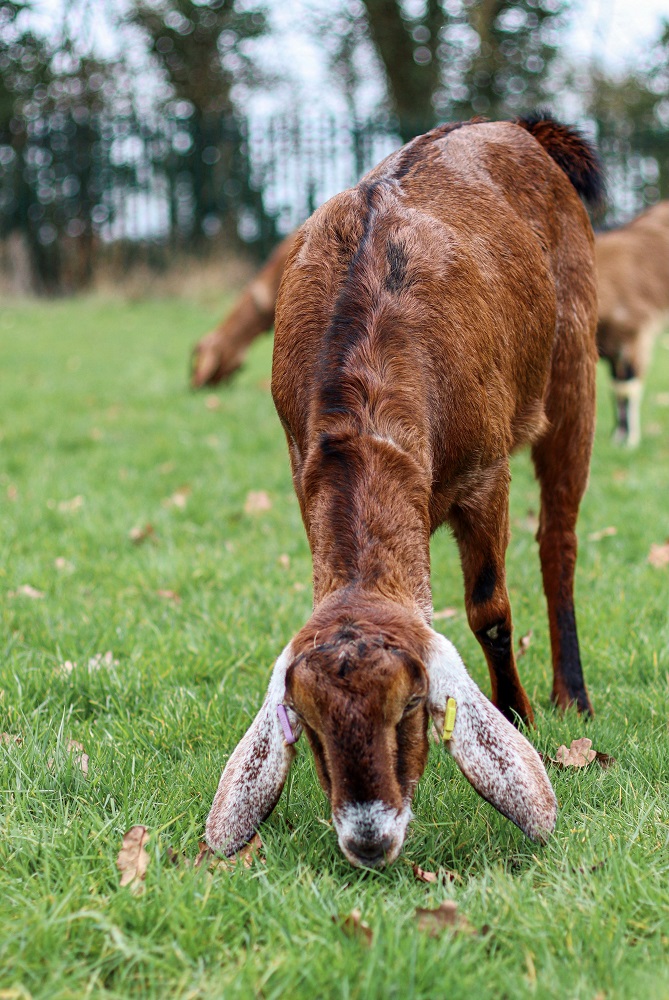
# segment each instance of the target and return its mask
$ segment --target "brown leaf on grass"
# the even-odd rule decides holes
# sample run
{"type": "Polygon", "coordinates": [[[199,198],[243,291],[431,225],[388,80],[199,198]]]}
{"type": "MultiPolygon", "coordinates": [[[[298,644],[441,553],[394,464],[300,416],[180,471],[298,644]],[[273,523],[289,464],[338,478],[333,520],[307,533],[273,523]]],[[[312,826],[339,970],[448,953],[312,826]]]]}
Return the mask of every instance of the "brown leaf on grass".
{"type": "Polygon", "coordinates": [[[181,603],[181,598],[179,594],[172,590],[166,589],[160,589],[156,592],[159,597],[163,599],[172,601],[175,603],[181,603]]]}
{"type": "Polygon", "coordinates": [[[187,506],[188,499],[192,492],[190,485],[185,485],[178,488],[170,497],[166,498],[161,502],[164,507],[173,507],[182,510],[187,506]]]}
{"type": "Polygon", "coordinates": [[[86,777],[89,769],[89,757],[85,752],[83,744],[75,740],[68,739],[66,746],[66,751],[72,754],[74,762],[80,769],[86,777]]]}
{"type": "Polygon", "coordinates": [[[251,868],[254,858],[264,863],[264,859],[260,857],[259,852],[263,846],[260,836],[257,832],[248,843],[242,847],[240,851],[230,857],[220,857],[210,850],[205,842],[199,842],[199,852],[194,863],[194,867],[205,867],[209,869],[220,869],[228,871],[234,871],[240,862],[245,868],[251,868]]]}
{"type": "Polygon", "coordinates": [[[569,748],[564,745],[558,746],[555,762],[564,767],[572,767],[579,768],[584,767],[591,763],[596,757],[596,751],[592,750],[592,741],[588,738],[581,738],[572,741],[569,748]]]}
{"type": "Polygon", "coordinates": [[[124,835],[121,849],[117,857],[116,864],[118,869],[121,873],[120,886],[136,884],[144,880],[150,859],[145,847],[150,835],[148,828],[141,825],[137,825],[130,828],[124,835]]]}
{"type": "Polygon", "coordinates": [[[0,735],[0,744],[3,745],[8,746],[12,745],[21,746],[23,742],[22,736],[15,734],[11,734],[7,732],[2,732],[0,735]]]}
{"type": "Polygon", "coordinates": [[[614,526],[609,526],[591,533],[587,536],[589,541],[597,542],[607,537],[611,537],[617,535],[617,528],[614,526]]]}
{"type": "Polygon", "coordinates": [[[608,754],[601,752],[592,749],[592,741],[588,738],[582,738],[577,740],[573,740],[569,748],[563,745],[558,748],[555,759],[545,754],[540,754],[545,763],[552,763],[564,768],[570,767],[581,768],[589,765],[595,760],[604,770],[616,763],[616,758],[608,754]]]}
{"type": "Polygon", "coordinates": [[[77,495],[68,500],[63,500],[58,503],[58,510],[62,513],[73,513],[81,509],[84,504],[84,499],[82,495],[77,495]]]}
{"type": "Polygon", "coordinates": [[[100,653],[96,654],[88,660],[87,669],[90,674],[102,668],[112,668],[119,665],[119,661],[115,659],[111,650],[107,650],[104,654],[100,653]]]}
{"type": "Polygon", "coordinates": [[[170,863],[176,867],[183,867],[187,868],[190,867],[190,860],[181,852],[176,851],[170,846],[167,847],[167,856],[170,863]]]}
{"type": "Polygon", "coordinates": [[[596,754],[596,762],[604,769],[608,768],[617,762],[616,758],[608,754],[597,751],[596,754]]]}
{"type": "Polygon", "coordinates": [[[415,864],[412,864],[412,871],[417,881],[423,882],[431,884],[438,883],[444,883],[453,881],[459,877],[457,872],[441,869],[437,872],[428,871],[415,864]]]}
{"type": "Polygon", "coordinates": [[[143,526],[134,526],[129,532],[128,536],[131,542],[136,545],[139,545],[155,535],[155,530],[153,524],[148,523],[143,526]]]}
{"type": "Polygon", "coordinates": [[[524,656],[531,643],[533,632],[531,628],[527,633],[520,638],[518,647],[517,658],[524,656]]]}
{"type": "Polygon", "coordinates": [[[447,928],[452,928],[456,933],[477,934],[476,930],[463,915],[459,913],[455,901],[443,901],[437,909],[417,908],[415,912],[415,917],[419,930],[424,931],[432,937],[437,937],[447,928]]]}
{"type": "Polygon", "coordinates": [[[199,867],[203,866],[208,867],[209,861],[215,856],[205,841],[200,841],[198,844],[199,852],[194,861],[194,867],[199,867]]]}
{"type": "Polygon", "coordinates": [[[272,507],[272,502],[268,493],[263,490],[249,491],[246,498],[243,511],[247,514],[261,513],[269,511],[272,507]]]}
{"type": "Polygon", "coordinates": [[[657,568],[662,568],[669,565],[669,539],[663,544],[652,543],[648,557],[648,562],[653,566],[657,568]]]}
{"type": "Polygon", "coordinates": [[[457,616],[458,612],[456,608],[446,607],[442,609],[433,613],[433,620],[445,620],[453,618],[457,616]]]}
{"type": "Polygon", "coordinates": [[[35,600],[44,598],[45,594],[28,584],[23,584],[18,587],[16,591],[12,591],[8,593],[8,597],[12,598],[20,596],[26,597],[35,600]]]}
{"type": "Polygon", "coordinates": [[[367,923],[362,920],[361,912],[358,908],[354,908],[348,915],[342,917],[334,915],[332,917],[332,921],[339,926],[347,936],[357,939],[367,946],[371,945],[373,938],[373,931],[367,923]]]}

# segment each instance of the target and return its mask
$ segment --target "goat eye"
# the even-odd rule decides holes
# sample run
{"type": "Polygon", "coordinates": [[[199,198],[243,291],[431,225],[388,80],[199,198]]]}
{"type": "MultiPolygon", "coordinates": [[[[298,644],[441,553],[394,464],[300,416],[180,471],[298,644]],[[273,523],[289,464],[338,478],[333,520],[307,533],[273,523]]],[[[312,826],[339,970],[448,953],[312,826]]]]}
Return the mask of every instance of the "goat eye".
{"type": "Polygon", "coordinates": [[[424,697],[421,695],[415,695],[410,698],[405,707],[403,715],[405,715],[413,711],[419,707],[424,701],[424,697]]]}

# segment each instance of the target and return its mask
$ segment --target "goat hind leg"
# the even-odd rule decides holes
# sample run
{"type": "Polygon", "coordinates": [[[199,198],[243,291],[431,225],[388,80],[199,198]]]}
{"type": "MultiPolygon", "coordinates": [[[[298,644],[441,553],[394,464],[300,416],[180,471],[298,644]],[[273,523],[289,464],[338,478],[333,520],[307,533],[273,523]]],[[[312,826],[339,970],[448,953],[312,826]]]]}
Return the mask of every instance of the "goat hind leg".
{"type": "Polygon", "coordinates": [[[533,447],[532,455],[541,491],[541,509],[538,539],[544,590],[548,611],[554,679],[552,701],[564,709],[575,703],[579,711],[592,714],[592,708],[584,682],[577,631],[574,601],[574,579],[577,551],[576,525],[580,503],[586,488],[594,428],[595,400],[594,382],[596,358],[593,353],[562,364],[562,374],[554,369],[547,405],[549,429],[533,447]]]}

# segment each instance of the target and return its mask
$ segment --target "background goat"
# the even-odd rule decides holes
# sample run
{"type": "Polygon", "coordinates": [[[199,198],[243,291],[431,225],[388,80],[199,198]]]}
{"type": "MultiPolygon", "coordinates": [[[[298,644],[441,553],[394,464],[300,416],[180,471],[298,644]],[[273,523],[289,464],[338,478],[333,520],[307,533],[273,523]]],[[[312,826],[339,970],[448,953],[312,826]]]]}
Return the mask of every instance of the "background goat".
{"type": "Polygon", "coordinates": [[[637,446],[641,439],[640,407],[644,380],[650,361],[654,341],[669,313],[669,200],[657,204],[621,228],[596,235],[596,256],[598,276],[599,318],[597,337],[600,354],[610,362],[616,408],[615,440],[631,447],[637,446]]]}
{"type": "Polygon", "coordinates": [[[596,297],[591,226],[576,193],[597,196],[600,176],[590,148],[574,132],[546,118],[517,124],[475,122],[438,127],[390,156],[356,186],[325,203],[299,230],[285,267],[277,304],[272,392],[288,441],[294,483],[314,561],[314,613],[276,661],[265,703],[225,767],[206,826],[210,847],[232,854],[278,802],[293,754],[276,714],[282,704],[296,736],[305,729],[331,809],[341,848],[353,864],[379,865],[396,858],[404,840],[414,788],[426,764],[430,714],[441,733],[449,697],[458,705],[446,746],[475,789],[532,837],[542,840],[555,826],[556,800],[539,756],[508,720],[532,721],[532,711],[516,671],[505,570],[508,521],[509,453],[529,441],[541,487],[540,552],[550,623],[556,703],[590,710],[579,657],[573,599],[577,512],[587,479],[594,421],[596,297]],[[445,521],[451,526],[460,548],[468,620],[488,660],[495,709],[470,679],[453,645],[431,628],[429,535],[445,521]]]}

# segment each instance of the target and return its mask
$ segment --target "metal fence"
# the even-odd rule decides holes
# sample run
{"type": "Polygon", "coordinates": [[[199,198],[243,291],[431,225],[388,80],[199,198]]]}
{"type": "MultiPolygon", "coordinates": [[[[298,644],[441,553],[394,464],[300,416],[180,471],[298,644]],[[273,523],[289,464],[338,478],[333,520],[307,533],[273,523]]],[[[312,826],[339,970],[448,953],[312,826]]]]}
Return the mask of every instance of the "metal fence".
{"type": "MultiPolygon", "coordinates": [[[[401,144],[397,123],[387,117],[360,121],[318,113],[266,118],[194,118],[187,107],[183,115],[149,121],[130,117],[98,118],[57,114],[15,123],[9,133],[0,136],[0,239],[4,268],[25,271],[19,283],[41,292],[72,291],[86,286],[102,261],[112,261],[119,272],[141,260],[160,270],[184,255],[205,255],[221,247],[247,248],[260,257],[327,198],[355,182],[366,171],[401,144]]],[[[604,223],[620,222],[661,198],[669,196],[669,132],[603,135],[600,148],[609,179],[610,206],[604,223]]]]}

